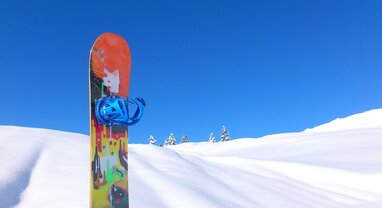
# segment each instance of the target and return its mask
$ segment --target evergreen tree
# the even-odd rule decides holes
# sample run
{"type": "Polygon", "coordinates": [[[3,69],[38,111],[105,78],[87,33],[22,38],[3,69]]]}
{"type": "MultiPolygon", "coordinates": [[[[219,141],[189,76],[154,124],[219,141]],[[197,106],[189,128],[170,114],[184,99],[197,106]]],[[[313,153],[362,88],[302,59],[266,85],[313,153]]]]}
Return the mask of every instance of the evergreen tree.
{"type": "Polygon", "coordinates": [[[172,132],[169,137],[165,140],[165,145],[176,145],[177,143],[175,138],[172,132]]]}
{"type": "Polygon", "coordinates": [[[230,139],[229,134],[225,127],[223,126],[221,134],[221,142],[229,141],[230,139]]]}
{"type": "Polygon", "coordinates": [[[211,132],[209,139],[209,142],[214,143],[216,142],[214,134],[211,132]]]}
{"type": "Polygon", "coordinates": [[[155,145],[156,143],[156,141],[154,137],[152,136],[154,135],[150,135],[149,140],[148,138],[149,142],[150,145],[155,145]]]}
{"type": "Polygon", "coordinates": [[[166,138],[163,145],[161,146],[165,146],[170,145],[169,138],[170,137],[166,138]]]}
{"type": "Polygon", "coordinates": [[[185,134],[183,137],[182,135],[181,142],[182,143],[187,143],[188,142],[188,138],[185,134]]]}

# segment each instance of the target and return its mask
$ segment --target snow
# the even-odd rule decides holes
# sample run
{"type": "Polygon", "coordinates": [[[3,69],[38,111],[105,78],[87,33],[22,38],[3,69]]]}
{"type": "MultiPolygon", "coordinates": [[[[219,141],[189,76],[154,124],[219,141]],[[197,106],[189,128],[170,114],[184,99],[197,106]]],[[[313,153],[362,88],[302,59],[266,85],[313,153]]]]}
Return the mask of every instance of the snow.
{"type": "Polygon", "coordinates": [[[304,131],[309,132],[313,132],[334,131],[351,129],[364,128],[370,128],[381,127],[382,125],[382,109],[374,109],[376,110],[371,110],[366,112],[357,114],[344,118],[338,118],[330,122],[316,127],[311,129],[307,129],[304,131]]]}
{"type": "MultiPolygon", "coordinates": [[[[303,132],[271,135],[260,138],[246,138],[236,139],[226,142],[210,143],[206,142],[181,144],[167,147],[161,147],[145,144],[129,144],[129,190],[130,206],[142,208],[161,207],[206,207],[210,208],[237,207],[349,207],[353,208],[366,207],[382,207],[382,109],[377,109],[334,121],[303,132]]],[[[43,129],[8,126],[0,126],[0,207],[88,207],[90,179],[89,137],[86,135],[43,129]]]]}

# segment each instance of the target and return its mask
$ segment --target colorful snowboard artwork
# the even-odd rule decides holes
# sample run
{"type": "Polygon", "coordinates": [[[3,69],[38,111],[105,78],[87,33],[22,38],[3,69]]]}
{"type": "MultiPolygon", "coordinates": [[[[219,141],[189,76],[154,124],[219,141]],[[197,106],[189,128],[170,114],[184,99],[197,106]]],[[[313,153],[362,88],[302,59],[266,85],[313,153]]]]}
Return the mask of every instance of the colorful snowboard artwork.
{"type": "Polygon", "coordinates": [[[93,46],[90,53],[89,74],[90,112],[91,161],[91,177],[90,208],[124,208],[129,207],[128,192],[128,156],[127,152],[128,138],[128,130],[127,126],[110,126],[99,124],[95,114],[95,104],[100,98],[111,94],[126,98],[129,93],[129,84],[131,64],[131,57],[129,48],[127,43],[121,36],[111,33],[105,33],[98,37],[93,46]]]}

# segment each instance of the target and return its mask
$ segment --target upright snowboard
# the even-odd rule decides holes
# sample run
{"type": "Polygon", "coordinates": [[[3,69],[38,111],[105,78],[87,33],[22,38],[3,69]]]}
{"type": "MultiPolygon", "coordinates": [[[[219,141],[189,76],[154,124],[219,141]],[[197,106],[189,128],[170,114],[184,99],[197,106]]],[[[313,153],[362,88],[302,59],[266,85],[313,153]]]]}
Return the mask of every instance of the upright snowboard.
{"type": "Polygon", "coordinates": [[[129,92],[129,85],[131,62],[131,57],[129,48],[127,43],[121,36],[111,33],[103,33],[95,42],[90,52],[89,75],[90,113],[91,160],[91,178],[90,207],[99,208],[121,208],[129,207],[128,190],[128,156],[127,152],[128,138],[128,130],[127,125],[123,126],[112,124],[104,124],[99,121],[97,113],[98,102],[104,98],[110,96],[114,96],[127,99],[129,92]]]}

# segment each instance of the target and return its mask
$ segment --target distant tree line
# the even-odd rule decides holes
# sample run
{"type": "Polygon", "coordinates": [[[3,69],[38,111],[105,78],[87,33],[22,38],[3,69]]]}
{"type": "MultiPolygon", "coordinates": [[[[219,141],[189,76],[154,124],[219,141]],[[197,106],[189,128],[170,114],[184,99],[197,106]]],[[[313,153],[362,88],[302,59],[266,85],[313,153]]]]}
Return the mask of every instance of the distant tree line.
{"type": "MultiPolygon", "coordinates": [[[[170,133],[170,134],[164,141],[160,146],[166,146],[173,145],[177,145],[178,143],[176,140],[175,135],[174,137],[173,133],[170,133]]],[[[231,139],[229,135],[229,133],[225,127],[226,126],[223,126],[220,135],[220,142],[225,142],[230,140],[231,139]]],[[[157,140],[155,139],[153,135],[150,135],[148,141],[149,144],[152,145],[156,145],[157,140]]],[[[211,131],[208,142],[214,143],[217,142],[213,133],[211,131]]],[[[189,141],[187,135],[184,135],[181,137],[180,144],[186,143],[189,141]]]]}

